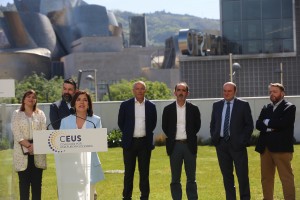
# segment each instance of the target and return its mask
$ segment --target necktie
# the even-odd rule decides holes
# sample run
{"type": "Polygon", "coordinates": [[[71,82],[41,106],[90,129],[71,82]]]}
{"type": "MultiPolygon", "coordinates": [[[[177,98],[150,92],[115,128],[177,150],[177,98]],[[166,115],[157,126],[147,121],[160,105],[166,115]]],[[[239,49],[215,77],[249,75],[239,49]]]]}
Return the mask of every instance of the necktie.
{"type": "Polygon", "coordinates": [[[228,141],[230,136],[229,135],[229,127],[230,111],[230,102],[227,102],[227,106],[225,116],[224,125],[223,132],[225,141],[228,141]]]}

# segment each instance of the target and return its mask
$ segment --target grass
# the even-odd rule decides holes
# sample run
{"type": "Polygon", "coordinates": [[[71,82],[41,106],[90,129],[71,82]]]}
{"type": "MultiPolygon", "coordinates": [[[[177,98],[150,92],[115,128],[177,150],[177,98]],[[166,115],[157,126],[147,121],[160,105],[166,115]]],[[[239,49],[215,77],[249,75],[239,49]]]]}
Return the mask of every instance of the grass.
{"type": "MultiPolygon", "coordinates": [[[[225,194],[221,175],[214,147],[204,146],[198,146],[197,169],[196,173],[197,179],[199,200],[221,200],[225,199],[225,194]]],[[[151,186],[150,199],[161,200],[171,199],[169,184],[170,184],[170,174],[169,159],[166,154],[165,147],[156,147],[152,154],[150,170],[150,178],[151,186]]],[[[17,175],[13,171],[12,167],[11,150],[0,151],[0,161],[1,165],[0,176],[0,199],[17,199],[18,195],[18,189],[17,175]]],[[[123,186],[123,174],[119,173],[105,173],[105,180],[97,184],[98,199],[103,200],[110,200],[121,199],[123,186]]],[[[259,154],[254,151],[254,147],[248,147],[249,165],[249,174],[252,199],[257,200],[262,200],[262,193],[260,181],[260,165],[259,154]]],[[[43,178],[43,183],[42,200],[48,200],[57,199],[56,188],[55,165],[53,155],[48,155],[48,169],[44,171],[43,178]]],[[[99,153],[104,171],[117,170],[123,170],[122,148],[111,148],[106,152],[99,153]]],[[[296,188],[296,199],[300,199],[300,145],[295,145],[295,150],[294,157],[292,162],[294,169],[296,188]]],[[[274,200],[282,200],[283,196],[281,187],[281,183],[276,173],[274,200]]],[[[138,172],[136,172],[134,186],[133,199],[139,199],[138,178],[138,172]]],[[[182,179],[183,195],[183,199],[186,199],[185,188],[186,177],[183,169],[182,179]]],[[[236,180],[237,190],[238,192],[238,184],[236,180]]]]}

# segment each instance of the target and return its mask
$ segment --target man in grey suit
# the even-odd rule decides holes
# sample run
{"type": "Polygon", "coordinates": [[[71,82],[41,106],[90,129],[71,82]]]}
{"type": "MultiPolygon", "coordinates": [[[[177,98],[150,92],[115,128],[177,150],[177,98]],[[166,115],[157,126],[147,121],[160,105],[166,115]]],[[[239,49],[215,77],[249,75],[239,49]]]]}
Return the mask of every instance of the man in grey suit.
{"type": "Polygon", "coordinates": [[[223,85],[223,99],[214,103],[212,111],[210,127],[210,132],[212,141],[216,148],[217,155],[221,172],[223,176],[223,181],[227,200],[236,200],[236,195],[233,172],[233,165],[235,169],[239,184],[240,200],[250,200],[250,187],[248,173],[248,162],[247,147],[253,131],[253,121],[250,108],[249,103],[235,97],[237,90],[236,86],[233,82],[228,82],[223,85]]]}
{"type": "Polygon", "coordinates": [[[187,179],[186,190],[187,196],[189,200],[194,200],[198,199],[196,179],[196,168],[197,146],[197,134],[201,125],[200,112],[198,107],[189,102],[185,101],[189,93],[188,86],[185,82],[176,84],[174,94],[176,97],[176,101],[165,107],[163,111],[162,122],[162,128],[167,137],[166,142],[166,147],[170,160],[172,178],[170,186],[173,200],[182,200],[182,190],[180,181],[181,179],[182,164],[184,163],[187,179]]]}

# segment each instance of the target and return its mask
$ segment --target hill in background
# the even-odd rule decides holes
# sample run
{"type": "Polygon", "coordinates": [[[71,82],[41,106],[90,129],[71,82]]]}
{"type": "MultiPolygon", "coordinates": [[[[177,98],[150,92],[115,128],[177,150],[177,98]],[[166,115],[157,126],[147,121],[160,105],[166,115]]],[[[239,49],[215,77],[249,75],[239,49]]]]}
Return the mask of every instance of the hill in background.
{"type": "MultiPolygon", "coordinates": [[[[161,11],[157,11],[153,13],[145,13],[146,17],[149,45],[154,46],[164,46],[165,40],[171,36],[178,34],[179,30],[189,28],[196,29],[202,32],[208,33],[216,35],[220,35],[220,20],[214,19],[202,18],[186,14],[187,15],[175,14],[169,12],[161,11]]],[[[124,11],[112,10],[116,17],[118,22],[122,24],[124,32],[125,39],[129,40],[129,21],[130,17],[138,15],[140,14],[124,11]]],[[[2,16],[2,11],[9,10],[16,10],[14,4],[7,4],[7,6],[0,6],[0,16],[2,16]]],[[[1,23],[0,28],[1,30],[1,23]]]]}
{"type": "MultiPolygon", "coordinates": [[[[214,19],[202,18],[194,16],[189,15],[173,14],[168,12],[162,11],[157,11],[153,13],[145,13],[146,16],[147,26],[149,45],[153,45],[155,46],[160,45],[164,45],[166,39],[174,35],[178,34],[179,30],[188,28],[195,29],[199,30],[199,31],[216,35],[220,35],[220,20],[214,19]]],[[[122,23],[126,39],[130,38],[129,37],[129,31],[128,24],[130,17],[138,15],[130,12],[125,12],[114,10],[113,11],[119,23],[122,23]]]]}

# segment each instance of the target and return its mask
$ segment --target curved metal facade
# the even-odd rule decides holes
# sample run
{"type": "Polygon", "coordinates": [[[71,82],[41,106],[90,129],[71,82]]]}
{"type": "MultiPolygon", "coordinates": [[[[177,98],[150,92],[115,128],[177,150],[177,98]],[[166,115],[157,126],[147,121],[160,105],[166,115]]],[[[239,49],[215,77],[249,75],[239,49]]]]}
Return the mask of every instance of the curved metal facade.
{"type": "Polygon", "coordinates": [[[97,5],[89,5],[82,0],[14,0],[17,11],[10,11],[4,12],[4,16],[0,20],[11,49],[3,51],[0,56],[3,60],[0,64],[0,73],[6,74],[11,78],[22,78],[27,72],[36,71],[40,71],[50,76],[52,61],[59,61],[61,57],[65,56],[72,53],[72,42],[84,37],[98,37],[117,36],[122,37],[122,30],[112,12],[107,12],[105,7],[97,5]],[[44,55],[36,54],[36,62],[25,61],[27,57],[30,61],[35,52],[31,52],[29,57],[27,53],[22,54],[16,53],[15,49],[31,50],[29,49],[44,48],[50,51],[49,57],[44,55]],[[21,70],[22,66],[19,61],[25,62],[24,70],[21,70]],[[5,56],[3,52],[8,53],[5,56]],[[25,63],[31,63],[29,66],[25,63]],[[18,75],[15,74],[18,70],[18,75]]]}

